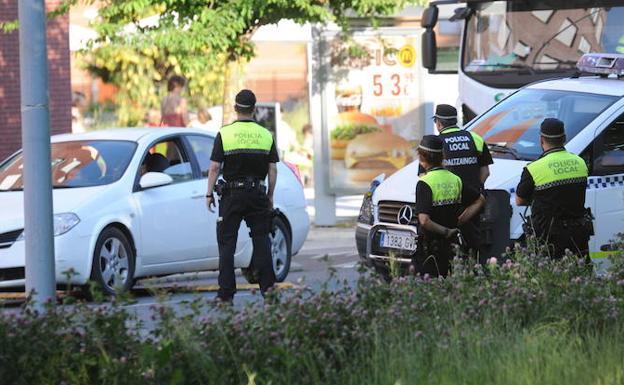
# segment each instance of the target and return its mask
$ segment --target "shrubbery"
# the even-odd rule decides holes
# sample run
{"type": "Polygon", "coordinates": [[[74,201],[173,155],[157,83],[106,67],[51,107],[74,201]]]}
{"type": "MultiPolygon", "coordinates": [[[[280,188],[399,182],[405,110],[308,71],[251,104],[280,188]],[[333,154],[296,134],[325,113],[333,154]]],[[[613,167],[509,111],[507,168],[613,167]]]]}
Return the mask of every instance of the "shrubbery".
{"type": "Polygon", "coordinates": [[[199,299],[189,304],[183,313],[164,306],[154,308],[154,324],[147,328],[122,306],[82,304],[54,308],[43,316],[28,310],[3,315],[0,319],[0,380],[7,384],[375,384],[588,384],[624,384],[624,265],[620,257],[615,257],[608,273],[602,277],[594,275],[584,263],[571,256],[555,263],[524,250],[516,249],[508,261],[483,267],[455,260],[453,275],[447,279],[398,278],[389,284],[379,279],[362,275],[355,287],[344,284],[326,286],[320,293],[302,289],[282,293],[264,306],[256,304],[240,309],[218,308],[199,299]]]}

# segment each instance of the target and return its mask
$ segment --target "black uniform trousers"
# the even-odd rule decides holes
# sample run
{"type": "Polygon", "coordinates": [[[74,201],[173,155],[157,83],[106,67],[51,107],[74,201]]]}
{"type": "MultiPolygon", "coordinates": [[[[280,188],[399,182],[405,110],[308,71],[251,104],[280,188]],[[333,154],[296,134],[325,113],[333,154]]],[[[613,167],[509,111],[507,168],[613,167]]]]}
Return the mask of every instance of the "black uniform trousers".
{"type": "Polygon", "coordinates": [[[481,212],[472,218],[467,222],[460,226],[458,226],[465,241],[465,244],[462,251],[474,257],[479,257],[479,263],[485,263],[482,260],[484,256],[478,255],[480,251],[481,247],[481,212]]]}
{"type": "Polygon", "coordinates": [[[234,268],[234,258],[239,228],[243,219],[251,231],[251,236],[253,244],[253,251],[251,267],[259,273],[259,279],[260,289],[263,294],[274,285],[276,280],[272,264],[270,237],[272,222],[272,213],[269,200],[265,192],[257,188],[250,189],[242,188],[240,189],[226,189],[221,197],[219,207],[219,220],[217,224],[217,237],[219,248],[219,275],[218,279],[219,287],[218,297],[225,300],[232,299],[236,290],[236,284],[234,268]]]}
{"type": "Polygon", "coordinates": [[[438,237],[430,237],[430,238],[419,243],[418,248],[412,262],[416,273],[422,276],[426,274],[432,277],[436,277],[441,276],[446,277],[450,270],[451,265],[450,262],[453,257],[453,245],[449,240],[438,237]]]}
{"type": "Polygon", "coordinates": [[[565,250],[568,249],[575,255],[585,258],[589,261],[589,242],[590,234],[583,222],[583,218],[563,219],[541,218],[538,217],[534,224],[535,228],[535,232],[540,241],[547,243],[549,255],[555,259],[562,258],[565,254],[565,250]]]}

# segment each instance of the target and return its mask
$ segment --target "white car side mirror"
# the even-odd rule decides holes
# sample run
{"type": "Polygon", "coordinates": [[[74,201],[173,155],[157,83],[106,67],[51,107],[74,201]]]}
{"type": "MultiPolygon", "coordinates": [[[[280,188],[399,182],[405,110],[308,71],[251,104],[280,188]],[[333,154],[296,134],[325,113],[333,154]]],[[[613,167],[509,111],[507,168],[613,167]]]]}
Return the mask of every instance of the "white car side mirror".
{"type": "Polygon", "coordinates": [[[174,183],[172,177],[164,173],[158,172],[148,172],[141,177],[139,184],[142,189],[147,189],[167,185],[174,183]]]}

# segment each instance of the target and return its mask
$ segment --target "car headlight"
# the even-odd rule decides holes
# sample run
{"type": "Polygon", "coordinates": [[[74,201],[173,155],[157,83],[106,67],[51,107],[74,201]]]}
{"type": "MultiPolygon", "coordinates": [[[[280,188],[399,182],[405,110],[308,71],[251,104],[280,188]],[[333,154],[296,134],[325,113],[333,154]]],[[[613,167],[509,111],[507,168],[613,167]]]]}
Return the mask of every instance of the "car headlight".
{"type": "Polygon", "coordinates": [[[53,216],[54,224],[54,236],[58,236],[66,233],[76,226],[80,221],[79,217],[73,213],[60,213],[62,214],[57,214],[53,216]]]}
{"type": "MultiPolygon", "coordinates": [[[[53,225],[54,237],[59,236],[68,232],[80,222],[79,218],[76,214],[72,213],[62,213],[60,214],[55,214],[53,217],[53,225]]],[[[18,237],[16,241],[24,240],[25,236],[25,232],[21,232],[23,233],[18,237]]]]}
{"type": "Polygon", "coordinates": [[[358,222],[367,224],[372,225],[374,222],[374,217],[372,197],[375,190],[381,182],[376,179],[372,181],[370,186],[368,190],[364,195],[358,218],[358,222]]]}
{"type": "Polygon", "coordinates": [[[374,220],[373,215],[373,211],[372,194],[367,191],[364,196],[363,200],[358,217],[358,222],[372,225],[374,220]]]}

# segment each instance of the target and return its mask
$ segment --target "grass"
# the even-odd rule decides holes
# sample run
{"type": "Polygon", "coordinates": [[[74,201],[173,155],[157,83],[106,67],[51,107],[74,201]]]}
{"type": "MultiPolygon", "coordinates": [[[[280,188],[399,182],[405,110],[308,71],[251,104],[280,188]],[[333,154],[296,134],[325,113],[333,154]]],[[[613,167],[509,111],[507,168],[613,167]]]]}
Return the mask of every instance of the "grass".
{"type": "MultiPolygon", "coordinates": [[[[404,328],[392,338],[379,338],[371,352],[360,352],[358,370],[350,370],[339,383],[343,384],[365,385],[399,384],[440,385],[445,384],[490,385],[563,385],[616,385],[624,383],[624,333],[617,329],[604,333],[592,333],[580,334],[570,331],[565,325],[555,324],[502,332],[495,330],[482,330],[476,333],[454,337],[449,344],[436,344],[435,340],[407,333],[408,328],[404,328]]],[[[449,328],[451,334],[457,331],[449,328]]]]}

